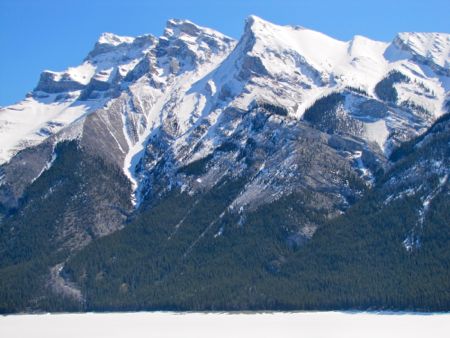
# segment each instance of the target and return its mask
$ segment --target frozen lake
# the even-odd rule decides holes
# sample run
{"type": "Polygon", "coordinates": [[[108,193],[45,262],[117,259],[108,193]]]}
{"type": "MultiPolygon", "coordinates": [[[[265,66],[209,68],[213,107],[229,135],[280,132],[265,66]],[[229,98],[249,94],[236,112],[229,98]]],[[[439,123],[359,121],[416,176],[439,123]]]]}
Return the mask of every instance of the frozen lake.
{"type": "Polygon", "coordinates": [[[328,338],[335,337],[356,338],[421,337],[446,338],[450,337],[450,314],[386,314],[364,313],[320,312],[231,314],[212,313],[208,314],[196,313],[141,312],[137,313],[110,313],[19,315],[0,316],[0,338],[43,337],[47,338],[104,337],[112,338],[119,337],[145,337],[178,338],[189,337],[198,338],[209,337],[220,338],[253,337],[264,338],[293,337],[328,338]]]}

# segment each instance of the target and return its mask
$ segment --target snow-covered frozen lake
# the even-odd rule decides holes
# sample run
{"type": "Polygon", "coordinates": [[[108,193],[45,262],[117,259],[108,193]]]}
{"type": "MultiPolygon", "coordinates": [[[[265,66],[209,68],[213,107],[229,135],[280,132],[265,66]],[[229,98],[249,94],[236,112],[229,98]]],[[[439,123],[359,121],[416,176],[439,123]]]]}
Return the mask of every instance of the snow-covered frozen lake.
{"type": "Polygon", "coordinates": [[[450,336],[450,314],[406,314],[396,313],[392,314],[325,312],[225,314],[219,313],[211,313],[207,314],[197,313],[141,312],[137,313],[107,313],[22,315],[0,316],[0,338],[44,337],[48,338],[59,337],[69,338],[89,337],[102,338],[128,337],[195,338],[211,337],[218,338],[255,337],[262,338],[267,337],[276,338],[289,337],[328,338],[336,337],[349,338],[430,337],[437,338],[450,336]]]}

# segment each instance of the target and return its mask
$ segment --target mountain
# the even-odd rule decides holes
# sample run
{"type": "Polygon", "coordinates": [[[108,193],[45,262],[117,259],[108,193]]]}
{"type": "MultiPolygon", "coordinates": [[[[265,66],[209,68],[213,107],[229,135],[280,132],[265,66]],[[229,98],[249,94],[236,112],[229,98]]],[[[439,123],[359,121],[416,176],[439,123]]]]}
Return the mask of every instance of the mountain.
{"type": "Polygon", "coordinates": [[[162,36],[123,37],[105,32],[81,65],[62,72],[43,71],[37,87],[20,103],[0,109],[0,274],[0,310],[4,312],[31,310],[215,309],[344,308],[449,309],[448,267],[446,205],[448,198],[448,127],[450,72],[450,34],[438,33],[399,33],[390,44],[356,36],[347,43],[299,26],[278,26],[251,15],[239,41],[185,20],[169,20],[162,36]],[[412,273],[416,281],[405,286],[412,273]]]}

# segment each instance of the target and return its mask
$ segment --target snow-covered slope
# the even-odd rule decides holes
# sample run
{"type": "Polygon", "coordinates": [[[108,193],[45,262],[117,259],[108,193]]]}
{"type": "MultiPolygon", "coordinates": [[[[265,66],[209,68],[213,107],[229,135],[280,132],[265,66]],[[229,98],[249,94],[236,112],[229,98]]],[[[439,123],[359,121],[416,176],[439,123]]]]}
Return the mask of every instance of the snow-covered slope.
{"type": "Polygon", "coordinates": [[[27,147],[35,145],[74,121],[82,116],[91,109],[89,106],[80,104],[72,105],[71,102],[53,102],[54,94],[44,99],[30,97],[19,103],[0,110],[0,130],[1,136],[0,159],[0,163],[3,163],[11,158],[17,151],[27,147]]]}
{"type": "MultiPolygon", "coordinates": [[[[247,20],[242,37],[238,42],[220,33],[185,20],[169,20],[163,36],[120,37],[110,33],[103,34],[82,64],[62,72],[44,71],[35,90],[21,103],[0,109],[0,164],[8,162],[21,150],[50,139],[57,141],[67,134],[79,138],[84,145],[123,168],[139,197],[142,184],[149,184],[149,174],[169,152],[176,166],[184,165],[209,155],[233,134],[242,134],[243,113],[268,104],[286,111],[286,116],[277,118],[295,127],[298,123],[311,126],[331,135],[354,138],[387,154],[400,142],[420,133],[448,109],[450,35],[441,33],[401,33],[390,43],[374,41],[358,35],[349,41],[340,41],[315,31],[295,26],[278,26],[251,15],[247,20]],[[303,119],[306,110],[316,108],[317,101],[334,93],[340,93],[343,97],[317,125],[303,119]],[[326,128],[327,120],[331,117],[336,128],[326,128]]],[[[250,132],[241,141],[245,143],[250,132]]]]}
{"type": "Polygon", "coordinates": [[[416,57],[420,60],[426,60],[431,63],[444,69],[448,71],[450,68],[450,63],[449,59],[450,53],[450,34],[430,33],[399,33],[394,40],[395,46],[405,52],[410,54],[412,57],[416,57]]]}

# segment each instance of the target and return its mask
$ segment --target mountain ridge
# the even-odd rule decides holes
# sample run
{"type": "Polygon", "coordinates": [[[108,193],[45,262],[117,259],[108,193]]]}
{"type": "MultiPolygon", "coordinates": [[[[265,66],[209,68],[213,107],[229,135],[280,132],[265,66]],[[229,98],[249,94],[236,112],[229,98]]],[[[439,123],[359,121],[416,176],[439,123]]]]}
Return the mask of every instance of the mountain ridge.
{"type": "MultiPolygon", "coordinates": [[[[145,35],[135,38],[124,38],[127,43],[125,44],[130,44],[131,39],[133,39],[133,41],[138,40],[153,40],[158,39],[150,35],[145,35]]],[[[258,22],[265,25],[269,24],[269,23],[255,16],[250,16],[247,21],[250,22],[254,22],[252,21],[258,22]]],[[[193,26],[191,27],[200,27],[186,20],[169,20],[168,25],[170,26],[169,22],[173,23],[178,22],[182,25],[183,22],[188,23],[193,26]]],[[[89,78],[89,74],[92,72],[89,68],[85,70],[81,70],[81,75],[78,77],[84,77],[89,78]],[[87,75],[83,73],[85,73],[86,71],[87,75]]],[[[58,77],[64,76],[68,76],[63,73],[57,73],[53,72],[49,73],[44,72],[42,76],[45,78],[48,76],[51,77],[56,75],[50,75],[53,74],[62,74],[57,76],[60,76],[58,77]]],[[[443,41],[448,40],[448,36],[446,38],[444,34],[434,33],[436,37],[438,37],[443,41]]],[[[358,38],[353,38],[351,43],[352,47],[351,49],[355,49],[354,45],[355,41],[361,40],[358,38]]],[[[96,75],[100,78],[105,78],[106,74],[98,74],[96,75]]],[[[399,40],[403,41],[405,38],[402,39],[398,37],[402,35],[400,34],[394,41],[399,40]]],[[[286,28],[292,28],[292,26],[283,26],[286,28]]],[[[69,68],[69,73],[67,73],[70,79],[70,69],[72,68],[69,68]]],[[[278,26],[271,24],[274,27],[284,27],[282,26],[278,26]]],[[[95,48],[90,52],[91,55],[94,51],[95,53],[95,48]]],[[[445,58],[445,53],[441,56],[441,58],[445,58]]],[[[314,32],[307,29],[303,29],[303,30],[312,32],[314,32]]],[[[121,41],[119,36],[114,36],[121,41]]],[[[82,83],[80,82],[81,85],[86,85],[86,83],[82,83]]],[[[429,33],[425,33],[421,35],[419,36],[422,36],[427,34],[429,33]]],[[[99,39],[100,42],[102,39],[102,35],[99,39]]],[[[403,35],[408,34],[410,33],[403,33],[403,35]]],[[[36,89],[40,88],[39,84],[36,89]]],[[[112,47],[116,47],[119,45],[115,45],[112,47]]],[[[50,81],[54,81],[50,79],[49,79],[47,80],[50,81]]],[[[48,81],[44,79],[43,82],[48,81]]],[[[437,62],[441,64],[443,63],[441,62],[437,62]]],[[[78,89],[81,87],[75,87],[78,89]]],[[[296,30],[295,26],[293,29],[296,30]]],[[[336,40],[332,39],[332,40],[337,41],[339,40],[336,40]]],[[[367,41],[367,38],[364,39],[367,41]]],[[[412,33],[410,34],[414,34],[416,33],[412,33]]],[[[66,82],[68,81],[64,81],[62,82],[66,82]]],[[[108,80],[111,81],[112,79],[108,80]]],[[[4,106],[3,111],[5,108],[4,106]]]]}

